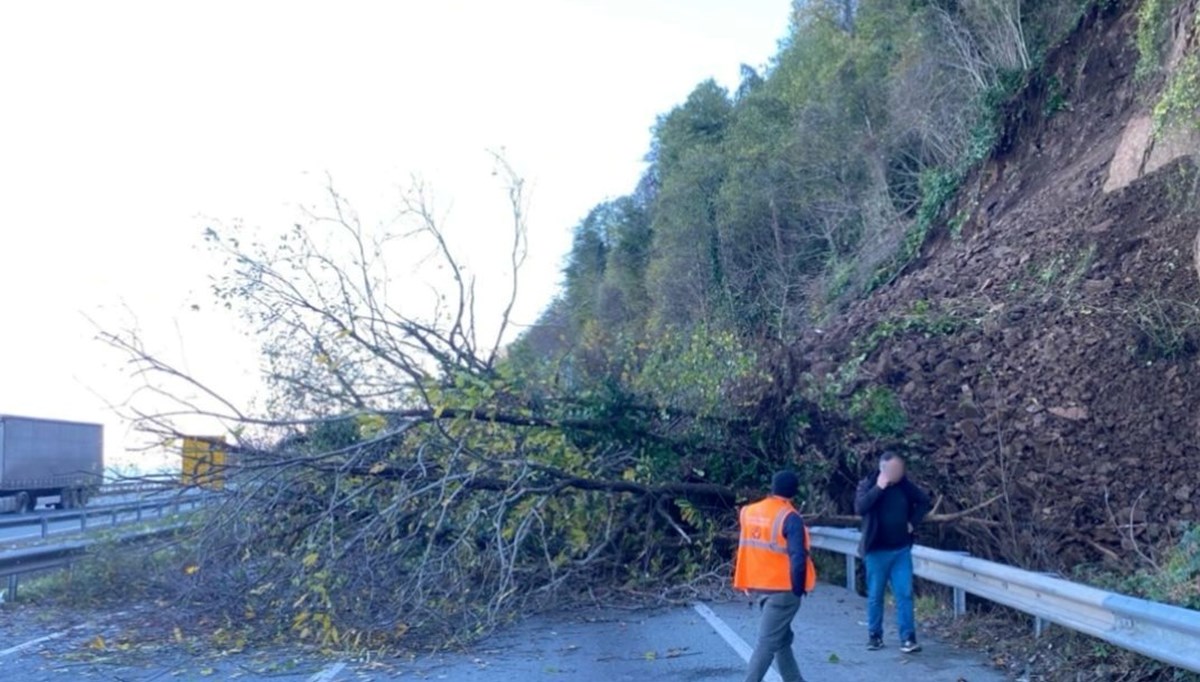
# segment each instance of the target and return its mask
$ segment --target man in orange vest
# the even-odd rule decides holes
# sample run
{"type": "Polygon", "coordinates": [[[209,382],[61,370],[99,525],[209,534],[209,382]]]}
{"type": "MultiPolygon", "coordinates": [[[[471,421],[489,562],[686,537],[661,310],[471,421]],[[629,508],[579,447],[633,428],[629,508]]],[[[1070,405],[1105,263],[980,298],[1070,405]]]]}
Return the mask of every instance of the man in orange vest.
{"type": "Polygon", "coordinates": [[[813,589],[817,574],[810,555],[810,543],[808,531],[791,501],[798,491],[799,481],[794,472],[782,471],[773,476],[771,496],[742,508],[739,518],[740,534],[733,583],[735,589],[758,595],[763,612],[757,643],[749,664],[745,682],[761,682],[774,660],[784,682],[804,682],[792,649],[794,637],[791,623],[800,606],[801,599],[813,589]]]}

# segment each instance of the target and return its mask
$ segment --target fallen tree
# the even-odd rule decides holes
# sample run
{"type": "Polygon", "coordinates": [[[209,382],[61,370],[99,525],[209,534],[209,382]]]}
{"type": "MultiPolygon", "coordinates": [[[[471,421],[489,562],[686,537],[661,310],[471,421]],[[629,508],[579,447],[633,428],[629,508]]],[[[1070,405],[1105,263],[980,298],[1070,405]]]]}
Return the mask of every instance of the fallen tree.
{"type": "MultiPolygon", "coordinates": [[[[793,394],[799,376],[793,364],[757,359],[726,339],[713,343],[685,337],[674,348],[636,350],[623,373],[638,375],[613,383],[607,367],[596,377],[546,358],[521,362],[502,353],[524,256],[524,203],[521,180],[497,157],[511,212],[510,282],[498,318],[483,327],[476,313],[476,282],[455,255],[423,190],[405,195],[400,223],[368,231],[341,196],[330,189],[327,213],[310,213],[272,247],[210,229],[209,241],[227,257],[228,273],[214,286],[217,299],[240,314],[261,335],[270,402],[254,413],[147,349],[135,334],[105,333],[102,338],[129,358],[134,373],[145,380],[153,403],[131,407],[138,426],[162,442],[184,438],[180,421],[203,417],[220,424],[235,442],[219,444],[234,456],[219,474],[228,480],[223,507],[209,514],[184,552],[189,559],[174,588],[179,596],[263,633],[290,632],[327,646],[355,647],[447,645],[474,637],[522,612],[617,591],[679,599],[726,586],[735,508],[758,495],[770,471],[786,464],[804,473],[806,513],[812,523],[854,524],[857,519],[836,514],[824,493],[833,470],[829,457],[811,442],[834,417],[793,394]],[[412,296],[411,280],[398,297],[388,265],[413,253],[433,273],[428,299],[412,296]],[[694,354],[695,364],[668,372],[659,378],[667,353],[694,354]]],[[[933,517],[950,522],[979,509],[933,517]]]]}
{"type": "Polygon", "coordinates": [[[151,401],[130,407],[139,427],[162,442],[183,438],[181,422],[201,416],[220,424],[233,439],[226,471],[225,503],[209,515],[185,551],[190,558],[179,579],[180,596],[264,632],[290,632],[329,646],[369,647],[403,640],[412,645],[448,645],[477,635],[525,610],[614,589],[686,596],[703,586],[724,584],[719,533],[730,526],[733,508],[753,491],[739,491],[737,477],[706,475],[700,463],[729,460],[729,433],[750,428],[739,411],[696,410],[694,406],[653,404],[632,393],[596,393],[573,383],[551,387],[503,355],[525,247],[523,182],[497,157],[511,212],[508,288],[498,317],[483,325],[477,313],[477,283],[456,256],[422,188],[405,195],[400,222],[376,230],[365,228],[344,198],[330,188],[326,213],[311,213],[272,246],[213,229],[207,238],[227,259],[228,271],[213,287],[219,302],[241,314],[261,337],[270,401],[259,413],[237,404],[189,373],[150,352],[135,333],[104,333],[102,338],[129,358],[135,375],[145,380],[151,401]],[[400,296],[388,268],[416,253],[433,294],[415,296],[411,277],[400,296]]]}

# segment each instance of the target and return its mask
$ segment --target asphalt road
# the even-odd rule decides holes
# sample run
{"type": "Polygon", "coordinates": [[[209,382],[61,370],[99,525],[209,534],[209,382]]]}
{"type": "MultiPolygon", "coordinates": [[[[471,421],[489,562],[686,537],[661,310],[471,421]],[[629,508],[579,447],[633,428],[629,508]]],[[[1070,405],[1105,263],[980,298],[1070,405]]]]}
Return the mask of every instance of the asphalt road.
{"type": "MultiPolygon", "coordinates": [[[[202,680],[223,679],[328,682],[359,680],[477,680],[482,682],[562,680],[599,680],[606,682],[657,680],[669,681],[740,680],[744,670],[746,649],[753,643],[758,614],[746,601],[652,610],[599,609],[533,618],[486,640],[468,652],[421,657],[408,661],[374,661],[369,665],[308,657],[293,651],[259,651],[208,659],[189,654],[184,647],[160,646],[151,651],[124,654],[96,646],[98,636],[113,642],[118,635],[102,622],[80,624],[69,630],[50,630],[36,637],[0,629],[0,678],[35,681],[85,678],[99,680],[202,680]]],[[[898,652],[895,632],[889,630],[889,648],[879,652],[865,651],[864,600],[838,587],[824,585],[806,602],[795,620],[797,657],[809,682],[860,682],[864,680],[939,682],[999,682],[1006,677],[987,667],[981,656],[926,639],[924,652],[909,657],[898,652]]]]}
{"type": "MultiPolygon", "coordinates": [[[[521,681],[578,679],[617,682],[640,680],[739,680],[754,640],[759,612],[745,601],[648,612],[599,612],[532,621],[493,638],[471,655],[441,656],[419,659],[401,667],[402,679],[521,681]]],[[[924,641],[925,651],[910,656],[899,653],[895,630],[889,630],[889,647],[877,653],[865,650],[865,600],[841,588],[824,585],[804,603],[795,621],[797,659],[809,682],[860,682],[868,680],[939,682],[998,682],[1006,677],[986,667],[981,657],[935,641],[924,641]]]]}

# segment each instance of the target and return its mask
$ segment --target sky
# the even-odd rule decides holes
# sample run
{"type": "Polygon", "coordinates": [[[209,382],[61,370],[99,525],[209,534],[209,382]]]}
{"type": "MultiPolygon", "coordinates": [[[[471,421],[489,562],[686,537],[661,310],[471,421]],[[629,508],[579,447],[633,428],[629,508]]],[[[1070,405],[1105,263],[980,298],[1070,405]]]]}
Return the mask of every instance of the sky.
{"type": "Polygon", "coordinates": [[[765,65],[787,28],[790,0],[461,0],[191,2],[63,1],[0,3],[0,413],[104,423],[107,464],[156,468],[171,460],[133,451],[142,441],[119,415],[139,386],[124,357],[96,339],[98,331],[134,329],[150,348],[242,402],[257,394],[257,342],[237,320],[213,307],[208,286],[221,267],[200,238],[206,227],[240,222],[269,234],[295,223],[301,206],[319,204],[327,176],[368,222],[394,214],[401,189],[417,176],[431,188],[459,254],[485,279],[501,275],[495,256],[506,250],[502,191],[492,174],[489,150],[502,150],[529,187],[528,250],[514,322],[529,325],[556,293],[573,226],[597,203],[630,192],[641,175],[655,117],[682,102],[697,83],[711,77],[732,90],[738,84],[740,64],[765,65]]]}

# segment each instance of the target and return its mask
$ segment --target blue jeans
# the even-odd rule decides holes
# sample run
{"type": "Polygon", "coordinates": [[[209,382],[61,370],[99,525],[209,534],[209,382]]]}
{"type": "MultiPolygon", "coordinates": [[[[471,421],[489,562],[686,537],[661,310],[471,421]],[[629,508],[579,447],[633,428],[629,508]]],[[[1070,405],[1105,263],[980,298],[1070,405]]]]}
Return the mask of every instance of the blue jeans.
{"type": "Polygon", "coordinates": [[[864,560],[867,576],[868,598],[868,627],[870,637],[883,637],[884,594],[889,580],[896,601],[897,623],[901,641],[915,639],[915,623],[913,597],[913,574],[912,547],[907,547],[896,550],[878,550],[869,552],[865,555],[864,560]]]}

